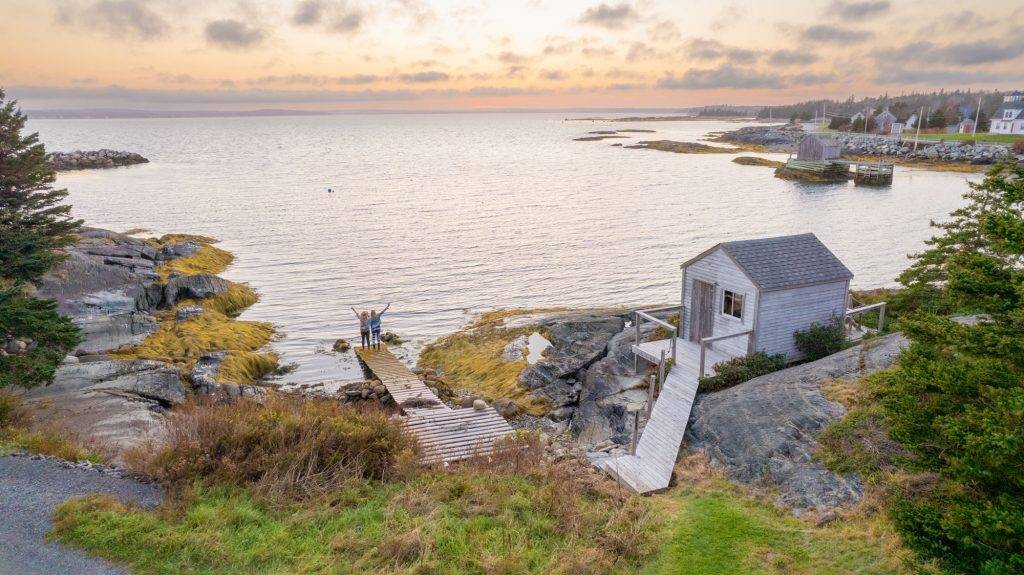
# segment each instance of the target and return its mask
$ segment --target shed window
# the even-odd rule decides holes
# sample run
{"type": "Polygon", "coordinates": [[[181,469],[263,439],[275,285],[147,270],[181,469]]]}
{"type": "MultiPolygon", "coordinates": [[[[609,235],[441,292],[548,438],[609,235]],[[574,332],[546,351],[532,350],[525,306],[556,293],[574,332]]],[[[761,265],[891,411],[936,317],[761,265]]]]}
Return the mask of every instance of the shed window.
{"type": "Polygon", "coordinates": [[[744,295],[724,289],[722,313],[742,320],[743,313],[744,295]]]}

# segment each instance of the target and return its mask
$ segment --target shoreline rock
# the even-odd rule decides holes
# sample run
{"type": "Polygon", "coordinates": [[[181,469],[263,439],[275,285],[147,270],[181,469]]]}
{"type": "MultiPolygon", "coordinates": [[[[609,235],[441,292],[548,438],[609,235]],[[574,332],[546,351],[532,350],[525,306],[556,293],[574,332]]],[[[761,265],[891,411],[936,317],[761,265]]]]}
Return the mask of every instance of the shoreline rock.
{"type": "Polygon", "coordinates": [[[816,438],[829,424],[842,418],[847,413],[843,406],[826,398],[821,389],[822,382],[837,379],[851,380],[890,366],[907,343],[906,337],[897,333],[870,340],[828,357],[761,376],[722,391],[700,394],[693,405],[684,445],[705,451],[714,465],[721,467],[730,479],[755,487],[769,486],[778,490],[778,503],[797,511],[808,509],[825,510],[855,502],[863,496],[864,483],[857,474],[841,475],[833,473],[813,456],[818,446],[816,438]]]}
{"type": "MultiPolygon", "coordinates": [[[[836,132],[827,134],[841,144],[843,154],[857,156],[883,156],[915,161],[947,162],[955,164],[987,165],[1016,158],[1007,146],[984,143],[971,144],[957,141],[919,143],[915,152],[913,145],[880,135],[845,132],[836,132]]],[[[807,133],[795,126],[753,126],[715,135],[711,140],[740,145],[767,147],[773,152],[795,152],[798,145],[807,133]]],[[[1024,161],[1023,155],[1016,160],[1024,161]]]]}
{"type": "Polygon", "coordinates": [[[48,155],[48,161],[56,171],[69,171],[91,169],[106,169],[148,163],[148,159],[136,153],[116,150],[101,149],[99,150],[85,151],[77,150],[73,152],[54,152],[48,155]]]}

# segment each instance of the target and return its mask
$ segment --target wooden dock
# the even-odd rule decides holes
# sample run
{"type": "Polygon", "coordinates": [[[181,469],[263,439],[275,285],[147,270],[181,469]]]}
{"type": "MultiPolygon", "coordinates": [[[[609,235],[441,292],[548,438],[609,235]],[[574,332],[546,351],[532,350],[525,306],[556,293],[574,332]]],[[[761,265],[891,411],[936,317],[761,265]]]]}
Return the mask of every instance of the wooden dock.
{"type": "Polygon", "coordinates": [[[422,450],[421,462],[425,464],[449,463],[477,456],[484,456],[493,453],[496,441],[513,433],[513,429],[501,415],[491,407],[480,410],[473,408],[449,408],[413,373],[382,345],[381,349],[361,348],[355,351],[362,362],[387,389],[404,416],[403,423],[406,429],[416,437],[422,450]]]}
{"type": "Polygon", "coordinates": [[[891,163],[869,163],[857,162],[854,175],[854,181],[856,185],[871,185],[880,186],[891,185],[895,166],[891,163]]]}

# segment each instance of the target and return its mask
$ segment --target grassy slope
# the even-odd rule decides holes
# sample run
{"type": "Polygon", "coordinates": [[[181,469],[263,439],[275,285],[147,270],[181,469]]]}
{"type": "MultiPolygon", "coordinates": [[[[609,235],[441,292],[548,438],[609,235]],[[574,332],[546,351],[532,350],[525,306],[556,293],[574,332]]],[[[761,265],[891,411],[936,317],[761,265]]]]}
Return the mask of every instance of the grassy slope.
{"type": "MultiPolygon", "coordinates": [[[[666,523],[642,527],[650,530],[648,544],[659,546],[656,552],[643,560],[612,566],[607,553],[616,548],[615,540],[586,541],[564,535],[547,507],[538,504],[539,490],[527,480],[476,472],[454,476],[436,474],[402,485],[375,484],[337,496],[334,501],[309,508],[276,509],[260,504],[241,489],[202,490],[182,513],[134,511],[106,498],[77,499],[59,508],[55,533],[60,540],[130,567],[134,572],[159,574],[410,573],[634,573],[648,575],[819,575],[861,573],[896,575],[915,572],[889,533],[862,519],[818,528],[741,494],[722,482],[708,488],[683,488],[653,499],[666,523]]],[[[592,508],[579,510],[586,515],[599,512],[592,508]]]]}
{"type": "MultiPolygon", "coordinates": [[[[1024,136],[1011,134],[1001,134],[979,133],[974,137],[968,133],[964,134],[958,133],[921,133],[919,139],[954,141],[969,141],[975,139],[980,142],[987,142],[1010,143],[1020,141],[1024,141],[1024,136]]],[[[917,135],[912,132],[904,136],[914,139],[917,135]]]]}
{"type": "Polygon", "coordinates": [[[651,575],[751,575],[776,573],[818,575],[857,573],[898,574],[903,572],[900,559],[886,552],[869,532],[860,525],[853,528],[837,524],[818,529],[804,521],[789,516],[766,504],[741,497],[725,487],[697,492],[687,489],[675,496],[679,511],[660,555],[643,573],[651,575]]]}
{"type": "MultiPolygon", "coordinates": [[[[603,548],[613,549],[637,517],[609,509],[594,498],[575,510],[583,516],[579,521],[595,521],[594,537],[584,538],[568,534],[556,487],[515,475],[474,472],[444,473],[438,471],[401,484],[367,483],[311,505],[276,508],[262,504],[240,488],[201,489],[181,511],[146,512],[129,509],[104,496],[74,500],[58,508],[55,531],[60,540],[125,565],[137,573],[167,574],[418,573],[458,574],[469,573],[558,573],[566,565],[585,561],[576,573],[613,573],[634,570],[628,561],[617,567],[603,548]],[[610,519],[610,529],[599,524],[610,519]]],[[[637,500],[636,511],[642,511],[642,502],[637,500]]]]}

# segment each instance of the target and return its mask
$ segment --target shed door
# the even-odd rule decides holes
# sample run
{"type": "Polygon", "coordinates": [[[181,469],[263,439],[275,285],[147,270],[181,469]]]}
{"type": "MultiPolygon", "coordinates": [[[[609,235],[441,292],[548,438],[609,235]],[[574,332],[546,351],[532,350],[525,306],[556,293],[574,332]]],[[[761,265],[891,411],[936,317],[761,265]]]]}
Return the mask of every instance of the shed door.
{"type": "Polygon", "coordinates": [[[691,317],[689,339],[695,342],[699,342],[701,338],[713,336],[714,314],[713,306],[715,289],[713,284],[699,280],[693,280],[693,292],[691,298],[691,317]]]}

